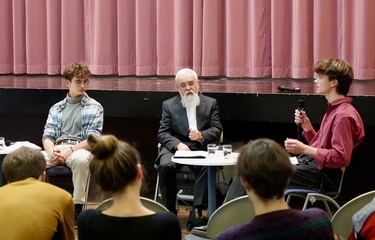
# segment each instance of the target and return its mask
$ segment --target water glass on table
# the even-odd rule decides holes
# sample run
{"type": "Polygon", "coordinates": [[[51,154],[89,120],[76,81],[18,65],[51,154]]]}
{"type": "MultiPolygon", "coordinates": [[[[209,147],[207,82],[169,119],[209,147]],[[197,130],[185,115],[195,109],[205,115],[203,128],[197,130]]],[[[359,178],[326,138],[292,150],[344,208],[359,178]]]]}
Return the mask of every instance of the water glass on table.
{"type": "Polygon", "coordinates": [[[232,145],[228,144],[224,145],[223,146],[223,150],[224,158],[229,158],[231,156],[232,150],[232,145]]]}
{"type": "Polygon", "coordinates": [[[0,150],[4,149],[5,143],[5,138],[4,137],[0,137],[0,150]]]}
{"type": "Polygon", "coordinates": [[[216,144],[207,144],[207,150],[209,155],[214,155],[216,151],[216,144]]]}

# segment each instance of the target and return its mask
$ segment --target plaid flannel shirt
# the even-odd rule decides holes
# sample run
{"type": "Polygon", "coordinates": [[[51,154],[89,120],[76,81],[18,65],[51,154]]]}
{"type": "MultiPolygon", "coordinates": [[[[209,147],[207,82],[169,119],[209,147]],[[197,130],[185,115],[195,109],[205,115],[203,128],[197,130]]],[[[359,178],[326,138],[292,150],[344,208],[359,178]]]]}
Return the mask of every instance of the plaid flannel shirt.
{"type": "MultiPolygon", "coordinates": [[[[84,93],[84,96],[81,101],[82,108],[81,111],[82,126],[81,133],[82,138],[81,141],[84,141],[90,133],[100,135],[102,131],[103,127],[103,114],[104,110],[100,103],[95,100],[84,93]]],[[[66,107],[67,99],[65,98],[59,102],[55,104],[50,108],[47,120],[44,129],[42,140],[49,138],[54,142],[56,141],[61,134],[62,122],[62,110],[66,107]]]]}

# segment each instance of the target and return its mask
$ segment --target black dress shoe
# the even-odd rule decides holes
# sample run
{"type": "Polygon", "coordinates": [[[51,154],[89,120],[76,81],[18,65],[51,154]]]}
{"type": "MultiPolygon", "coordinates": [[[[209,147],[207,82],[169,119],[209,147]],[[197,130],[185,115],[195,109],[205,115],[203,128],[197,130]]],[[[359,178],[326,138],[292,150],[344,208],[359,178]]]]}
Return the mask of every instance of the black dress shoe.
{"type": "Polygon", "coordinates": [[[195,208],[193,208],[190,212],[188,221],[186,226],[189,231],[190,231],[195,227],[203,226],[207,225],[208,219],[204,216],[202,216],[202,210],[195,208]]]}
{"type": "Polygon", "coordinates": [[[73,205],[75,206],[75,215],[74,228],[77,228],[77,219],[78,215],[82,212],[83,206],[83,204],[77,204],[73,205]]]}

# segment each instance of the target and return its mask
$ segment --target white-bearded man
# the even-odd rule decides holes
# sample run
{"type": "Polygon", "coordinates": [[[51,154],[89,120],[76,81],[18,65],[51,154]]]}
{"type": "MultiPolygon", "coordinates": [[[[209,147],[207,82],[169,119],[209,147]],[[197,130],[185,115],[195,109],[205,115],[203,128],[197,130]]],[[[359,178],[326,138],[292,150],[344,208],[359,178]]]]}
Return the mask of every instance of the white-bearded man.
{"type": "MultiPolygon", "coordinates": [[[[162,115],[159,129],[157,137],[158,141],[161,145],[161,150],[159,155],[156,160],[156,164],[158,167],[161,193],[163,204],[172,212],[177,214],[176,205],[176,196],[177,192],[176,177],[176,170],[183,166],[170,161],[176,150],[183,151],[206,150],[208,144],[216,141],[220,138],[222,131],[222,127],[220,122],[219,111],[217,100],[198,93],[199,87],[199,82],[197,74],[191,69],[185,68],[178,71],[175,77],[176,87],[180,94],[163,102],[162,107],[162,115]]],[[[187,225],[188,231],[195,227],[207,224],[207,218],[202,215],[202,210],[207,208],[207,166],[190,166],[195,172],[194,196],[193,205],[187,225]]]]}

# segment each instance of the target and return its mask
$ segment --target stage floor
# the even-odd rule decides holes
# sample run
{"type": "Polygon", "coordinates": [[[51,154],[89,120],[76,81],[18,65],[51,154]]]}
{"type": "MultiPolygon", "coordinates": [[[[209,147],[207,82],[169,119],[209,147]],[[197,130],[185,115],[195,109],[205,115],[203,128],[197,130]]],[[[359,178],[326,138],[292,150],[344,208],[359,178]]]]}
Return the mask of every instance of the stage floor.
{"type": "MultiPolygon", "coordinates": [[[[265,94],[272,94],[279,93],[277,86],[283,86],[301,88],[300,94],[311,95],[315,95],[315,85],[313,79],[272,79],[268,78],[256,79],[240,79],[218,78],[200,78],[200,91],[212,93],[235,93],[244,94],[248,93],[265,94]]],[[[130,77],[108,76],[91,76],[88,90],[100,90],[109,91],[113,90],[120,91],[137,91],[160,92],[173,92],[177,91],[173,77],[130,77]]],[[[33,75],[0,75],[0,88],[33,89],[64,89],[66,88],[63,76],[33,75]]],[[[356,96],[375,96],[375,80],[354,80],[350,90],[349,95],[356,96]]]]}

